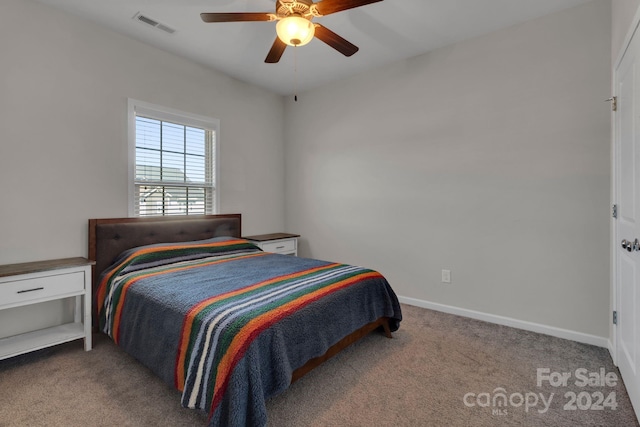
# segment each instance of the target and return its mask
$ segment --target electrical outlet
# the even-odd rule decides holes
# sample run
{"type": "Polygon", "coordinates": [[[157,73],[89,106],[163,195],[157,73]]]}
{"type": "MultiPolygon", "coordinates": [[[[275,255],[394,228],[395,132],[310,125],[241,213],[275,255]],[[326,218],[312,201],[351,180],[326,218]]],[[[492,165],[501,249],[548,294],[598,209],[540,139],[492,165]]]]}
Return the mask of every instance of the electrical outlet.
{"type": "Polygon", "coordinates": [[[443,269],[442,272],[442,282],[445,283],[451,283],[451,272],[452,271],[443,269]]]}

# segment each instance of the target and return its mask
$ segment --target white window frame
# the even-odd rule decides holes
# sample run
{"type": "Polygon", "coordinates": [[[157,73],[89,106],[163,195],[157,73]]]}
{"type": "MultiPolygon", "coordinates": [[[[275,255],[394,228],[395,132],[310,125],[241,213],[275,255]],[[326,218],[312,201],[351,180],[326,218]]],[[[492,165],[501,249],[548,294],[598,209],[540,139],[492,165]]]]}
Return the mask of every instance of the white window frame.
{"type": "Polygon", "coordinates": [[[136,193],[135,189],[136,167],[136,116],[139,115],[156,119],[204,129],[213,131],[215,139],[213,150],[214,150],[214,178],[213,188],[214,194],[213,209],[213,213],[219,213],[220,200],[219,181],[220,121],[217,119],[185,112],[129,98],[128,101],[128,156],[129,160],[128,175],[128,213],[130,217],[136,216],[135,211],[135,197],[136,193]]]}

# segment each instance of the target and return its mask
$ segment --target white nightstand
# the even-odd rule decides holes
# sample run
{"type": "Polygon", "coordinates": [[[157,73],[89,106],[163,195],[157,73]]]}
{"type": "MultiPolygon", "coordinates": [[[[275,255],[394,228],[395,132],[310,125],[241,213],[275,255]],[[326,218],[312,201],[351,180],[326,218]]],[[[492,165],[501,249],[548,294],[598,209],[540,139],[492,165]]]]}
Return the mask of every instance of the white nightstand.
{"type": "Polygon", "coordinates": [[[46,347],[78,339],[84,339],[84,347],[86,351],[91,350],[91,266],[95,263],[84,258],[69,258],[0,266],[0,310],[71,297],[75,297],[74,322],[12,336],[0,339],[0,360],[46,347]]]}
{"type": "Polygon", "coordinates": [[[258,235],[242,237],[245,239],[249,240],[264,251],[267,252],[282,254],[297,256],[297,240],[300,236],[296,234],[282,233],[273,233],[271,234],[258,235]]]}

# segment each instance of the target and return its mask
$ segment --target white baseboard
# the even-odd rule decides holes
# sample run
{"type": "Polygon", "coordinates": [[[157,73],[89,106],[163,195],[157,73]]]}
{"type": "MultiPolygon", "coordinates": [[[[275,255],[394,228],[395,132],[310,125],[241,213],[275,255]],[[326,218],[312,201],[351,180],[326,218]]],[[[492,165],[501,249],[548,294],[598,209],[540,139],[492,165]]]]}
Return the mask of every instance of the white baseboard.
{"type": "Polygon", "coordinates": [[[433,310],[461,316],[492,323],[539,333],[605,348],[610,348],[611,343],[608,338],[596,336],[536,323],[466,309],[427,301],[408,297],[398,296],[399,301],[406,304],[433,310]]]}
{"type": "Polygon", "coordinates": [[[607,347],[609,351],[611,357],[615,366],[619,366],[617,364],[617,360],[615,351],[612,340],[608,340],[607,343],[607,347]]]}

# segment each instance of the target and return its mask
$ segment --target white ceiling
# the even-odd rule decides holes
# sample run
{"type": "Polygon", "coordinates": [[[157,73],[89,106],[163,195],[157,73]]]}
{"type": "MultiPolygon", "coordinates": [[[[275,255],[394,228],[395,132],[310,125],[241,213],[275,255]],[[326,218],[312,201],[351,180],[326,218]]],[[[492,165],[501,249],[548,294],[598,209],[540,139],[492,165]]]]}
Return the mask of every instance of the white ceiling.
{"type": "Polygon", "coordinates": [[[49,5],[97,22],[115,31],[218,70],[239,79],[284,95],[294,94],[296,77],[299,92],[391,62],[415,56],[454,43],[587,2],[592,0],[387,0],[315,19],[359,47],[360,51],[351,57],[344,56],[317,39],[303,47],[287,49],[278,64],[265,64],[264,60],[275,38],[275,22],[204,23],[198,15],[202,12],[274,12],[276,0],[36,0],[49,5]],[[177,31],[171,35],[132,19],[139,12],[177,31]]]}

